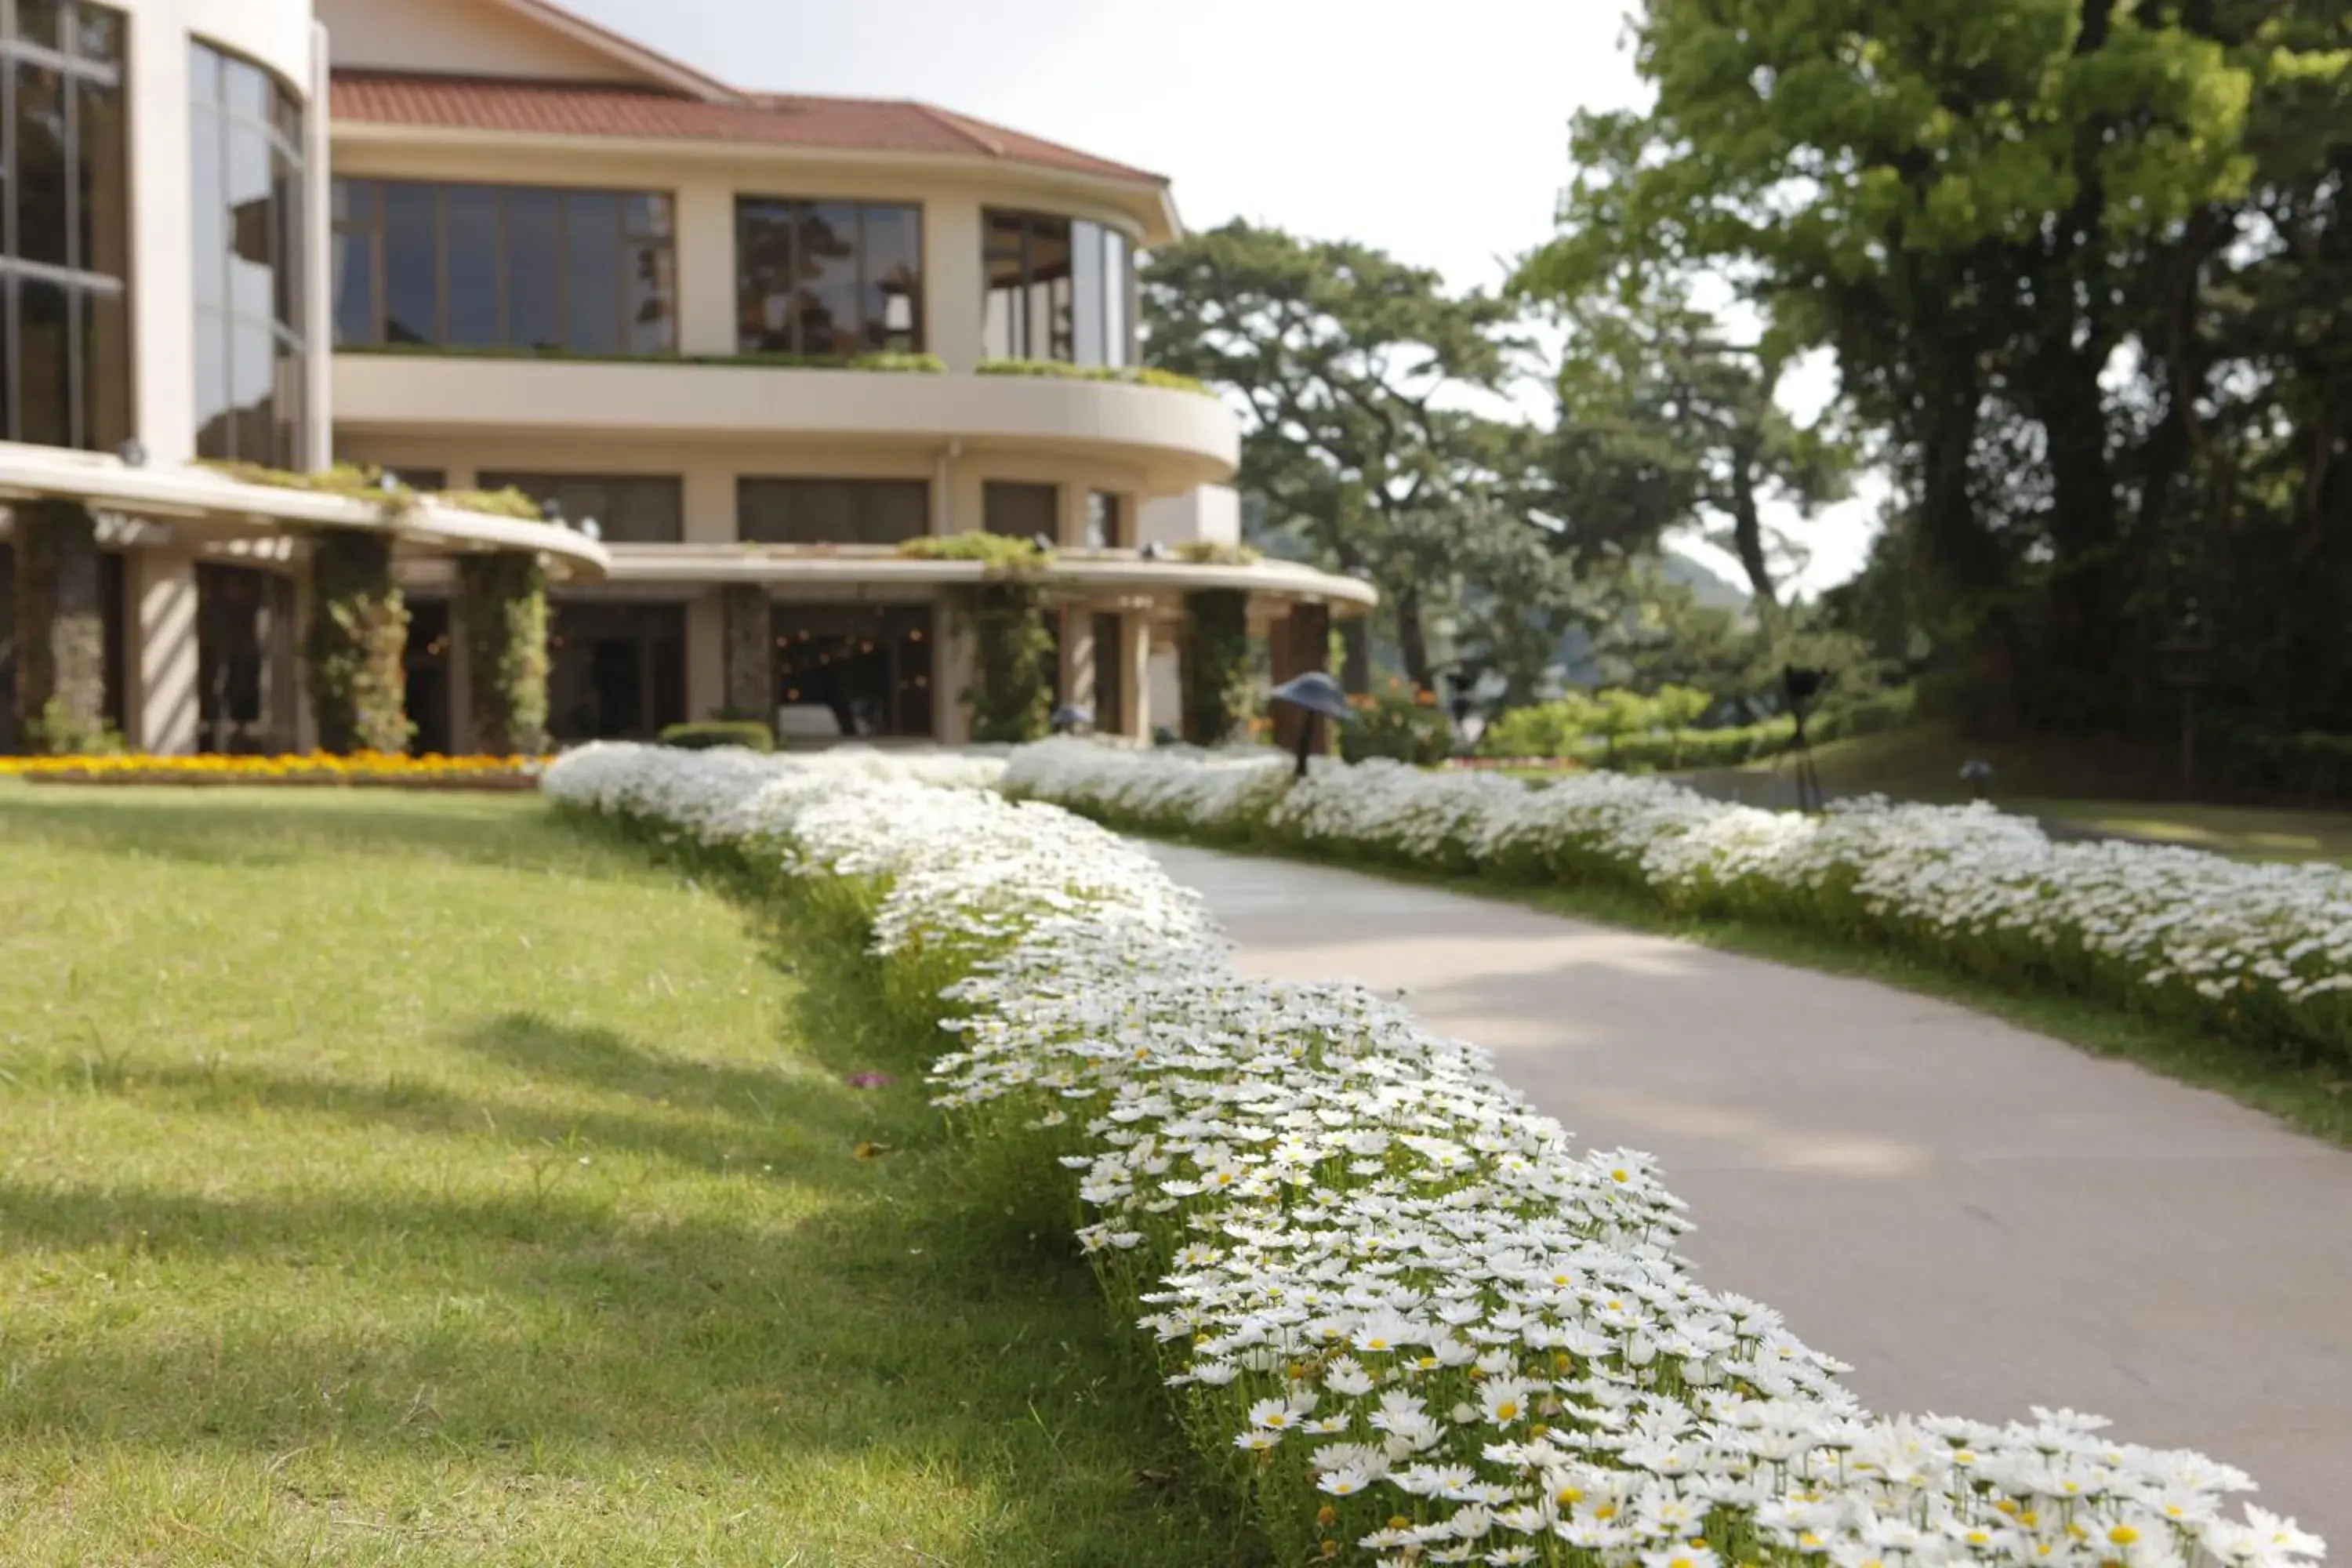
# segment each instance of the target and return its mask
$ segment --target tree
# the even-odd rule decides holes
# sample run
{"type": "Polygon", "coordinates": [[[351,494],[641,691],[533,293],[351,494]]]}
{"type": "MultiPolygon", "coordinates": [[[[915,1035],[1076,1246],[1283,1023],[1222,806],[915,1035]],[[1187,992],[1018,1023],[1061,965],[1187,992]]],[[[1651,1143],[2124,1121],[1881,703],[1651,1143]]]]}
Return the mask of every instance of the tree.
{"type": "MultiPolygon", "coordinates": [[[[1433,680],[1428,624],[1433,604],[1475,550],[1527,525],[1502,499],[1523,484],[1534,449],[1517,427],[1467,410],[1475,395],[1500,387],[1507,372],[1513,306],[1477,291],[1449,295],[1438,276],[1350,241],[1310,241],[1238,220],[1157,251],[1143,277],[1144,310],[1153,363],[1226,390],[1242,406],[1244,426],[1240,484],[1265,499],[1269,526],[1296,532],[1327,566],[1370,578],[1381,590],[1409,679],[1424,688],[1433,680]]],[[[1346,683],[1363,690],[1370,671],[1364,622],[1348,622],[1346,683]]]]}
{"type": "Polygon", "coordinates": [[[1787,362],[1786,346],[1769,334],[1745,343],[1690,302],[1691,280],[1660,269],[1615,267],[1598,279],[1539,258],[1514,281],[1520,293],[1552,304],[1570,335],[1558,377],[1562,437],[1554,475],[1564,489],[1559,509],[1576,521],[1579,534],[1626,547],[1652,550],[1667,529],[1688,526],[1736,555],[1746,574],[1758,618],[1769,632],[1780,620],[1780,601],[1775,564],[1790,560],[1793,548],[1765,522],[1765,510],[1778,502],[1805,516],[1846,495],[1851,456],[1822,426],[1801,427],[1775,399],[1787,362]]]}
{"type": "Polygon", "coordinates": [[[2338,700],[2352,699],[2352,660],[2321,626],[2352,601],[2351,509],[2337,460],[2345,289],[2352,277],[2344,218],[2352,28],[2344,0],[1837,0],[1795,7],[1767,0],[1650,0],[1633,24],[1638,68],[1658,89],[1652,110],[1580,118],[1560,234],[1529,270],[1577,293],[1622,271],[1710,272],[1729,283],[1779,345],[1833,352],[1844,400],[1899,488],[1900,558],[1919,578],[1929,630],[1975,669],[1991,712],[2028,701],[2056,716],[2131,719],[2184,582],[2221,575],[2278,686],[2288,645],[2326,662],[2338,700]],[[2286,595],[2258,612],[2257,582],[2286,595]]]}

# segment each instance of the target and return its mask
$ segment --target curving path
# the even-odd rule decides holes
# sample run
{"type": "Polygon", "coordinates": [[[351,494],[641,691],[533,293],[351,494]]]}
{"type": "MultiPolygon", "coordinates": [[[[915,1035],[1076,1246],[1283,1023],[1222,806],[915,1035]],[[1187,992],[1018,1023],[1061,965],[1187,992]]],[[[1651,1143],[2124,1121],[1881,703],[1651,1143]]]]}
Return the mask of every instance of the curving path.
{"type": "Polygon", "coordinates": [[[2196,1448],[2251,1471],[2264,1489],[2254,1498],[2352,1552],[2352,1154],[2299,1136],[2232,1102],[1926,997],[1489,901],[1293,863],[1155,847],[1171,875],[1201,891],[1240,943],[1242,967],[1263,975],[1399,986],[1425,1024],[1490,1048],[1504,1077],[1589,1142],[1653,1151],[1698,1226],[1683,1248],[1708,1283],[1774,1303],[1805,1339],[1856,1367],[1847,1382],[1874,1408],[2010,1418],[2038,1403],[2102,1412],[2130,1441],[2196,1448]]]}

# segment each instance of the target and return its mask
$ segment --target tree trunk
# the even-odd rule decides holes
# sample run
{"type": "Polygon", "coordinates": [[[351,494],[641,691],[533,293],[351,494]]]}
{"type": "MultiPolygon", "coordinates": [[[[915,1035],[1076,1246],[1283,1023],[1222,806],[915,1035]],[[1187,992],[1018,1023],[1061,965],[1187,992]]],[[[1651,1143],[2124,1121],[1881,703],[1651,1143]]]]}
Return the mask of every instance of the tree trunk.
{"type": "Polygon", "coordinates": [[[69,501],[36,501],[15,506],[16,709],[18,731],[32,751],[68,754],[114,746],[105,718],[105,645],[100,560],[94,521],[86,508],[69,501]]]}
{"type": "Polygon", "coordinates": [[[1733,517],[1735,551],[1749,581],[1753,602],[1763,627],[1769,633],[1777,631],[1780,607],[1765,550],[1756,489],[1755,463],[1756,452],[1752,444],[1743,442],[1733,447],[1728,501],[1733,517]]]}
{"type": "Polygon", "coordinates": [[[1397,591],[1393,609],[1396,621],[1401,660],[1408,681],[1415,690],[1433,690],[1433,676],[1430,668],[1419,588],[1409,584],[1397,591]]]}

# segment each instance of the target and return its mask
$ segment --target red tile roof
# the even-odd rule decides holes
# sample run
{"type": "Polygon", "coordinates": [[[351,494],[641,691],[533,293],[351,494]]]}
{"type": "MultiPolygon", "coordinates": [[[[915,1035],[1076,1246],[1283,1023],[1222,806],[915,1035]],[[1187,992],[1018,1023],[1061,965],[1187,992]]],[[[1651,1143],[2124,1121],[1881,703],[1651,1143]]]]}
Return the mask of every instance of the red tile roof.
{"type": "Polygon", "coordinates": [[[331,74],[331,112],[333,121],[543,135],[597,136],[987,157],[1068,172],[1165,184],[1163,177],[971,118],[913,101],[769,94],[748,95],[739,103],[719,103],[627,86],[336,68],[331,74]]]}

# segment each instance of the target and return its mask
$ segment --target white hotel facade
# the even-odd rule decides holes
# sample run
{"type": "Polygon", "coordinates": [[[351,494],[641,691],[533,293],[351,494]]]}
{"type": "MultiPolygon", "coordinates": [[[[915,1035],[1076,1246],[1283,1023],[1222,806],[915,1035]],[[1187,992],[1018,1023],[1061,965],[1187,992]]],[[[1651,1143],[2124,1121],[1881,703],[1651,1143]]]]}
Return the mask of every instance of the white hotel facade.
{"type": "MultiPolygon", "coordinates": [[[[1234,539],[1235,420],[1213,395],[1139,377],[1135,258],[1181,232],[1164,179],[925,104],[744,92],[537,0],[0,0],[0,121],[9,196],[0,236],[0,500],[12,510],[86,507],[95,550],[31,548],[29,528],[0,537],[0,571],[58,573],[46,599],[98,614],[108,716],[140,750],[296,749],[312,739],[300,669],[309,542],[331,528],[390,532],[410,608],[409,699],[422,749],[467,749],[464,648],[449,591],[454,562],[481,550],[533,552],[554,583],[551,726],[559,741],[638,734],[727,710],[773,715],[791,734],[963,739],[970,645],[955,605],[976,563],[907,556],[902,541],[981,530],[1051,541],[1062,696],[1136,737],[1176,720],[1175,636],[1191,594],[1237,591],[1282,665],[1317,664],[1329,619],[1370,605],[1366,585],[1283,563],[1243,563],[1181,546],[1234,539]],[[230,478],[221,460],[301,471],[340,461],[386,468],[415,491],[516,487],[546,505],[544,521],[307,492],[230,478]]],[[[59,660],[81,657],[48,622],[8,627],[0,750],[19,743],[59,660]]]]}

